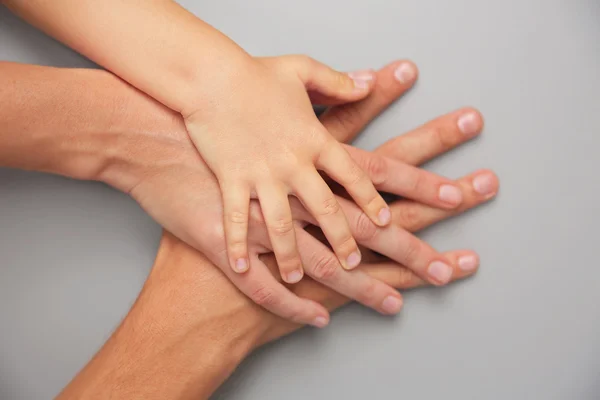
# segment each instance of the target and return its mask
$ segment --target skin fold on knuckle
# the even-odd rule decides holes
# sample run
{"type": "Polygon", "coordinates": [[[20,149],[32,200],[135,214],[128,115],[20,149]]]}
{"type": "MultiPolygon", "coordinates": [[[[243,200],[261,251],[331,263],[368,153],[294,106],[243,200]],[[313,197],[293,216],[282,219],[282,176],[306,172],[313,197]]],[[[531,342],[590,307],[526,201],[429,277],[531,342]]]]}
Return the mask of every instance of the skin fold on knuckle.
{"type": "Polygon", "coordinates": [[[355,238],[360,242],[369,242],[373,240],[378,232],[378,228],[365,213],[361,212],[354,219],[354,228],[353,233],[355,238]]]}
{"type": "Polygon", "coordinates": [[[322,202],[321,206],[318,210],[318,215],[322,217],[331,216],[337,214],[340,210],[340,206],[336,198],[332,196],[327,198],[322,202]]]}
{"type": "Polygon", "coordinates": [[[451,148],[455,145],[456,141],[454,132],[446,127],[441,122],[439,126],[435,126],[430,128],[430,134],[438,148],[446,150],[451,148]]]}
{"type": "Polygon", "coordinates": [[[419,258],[421,251],[421,246],[419,242],[416,238],[411,238],[405,242],[403,246],[401,252],[402,262],[408,266],[413,266],[419,258]]]}
{"type": "Polygon", "coordinates": [[[274,235],[278,237],[283,237],[288,235],[293,232],[294,228],[294,223],[292,219],[284,218],[277,218],[269,223],[268,226],[269,231],[274,235]]]}
{"type": "Polygon", "coordinates": [[[248,223],[248,214],[240,211],[230,211],[227,215],[227,219],[231,224],[238,225],[243,225],[248,223]]]}
{"type": "Polygon", "coordinates": [[[329,282],[333,280],[337,275],[339,266],[336,258],[331,254],[321,254],[319,255],[314,255],[311,264],[312,264],[311,275],[317,280],[324,282],[329,282]]]}
{"type": "Polygon", "coordinates": [[[423,218],[422,214],[417,207],[413,204],[407,204],[394,210],[395,219],[400,227],[409,231],[413,232],[422,228],[423,226],[423,218]]]}
{"type": "Polygon", "coordinates": [[[251,293],[249,297],[257,304],[265,308],[269,308],[277,306],[280,302],[277,297],[271,289],[265,286],[259,286],[258,288],[254,289],[251,293]]]}
{"type": "Polygon", "coordinates": [[[366,159],[366,167],[365,169],[370,179],[374,185],[380,185],[384,184],[387,176],[387,164],[383,157],[372,155],[366,159]]]}

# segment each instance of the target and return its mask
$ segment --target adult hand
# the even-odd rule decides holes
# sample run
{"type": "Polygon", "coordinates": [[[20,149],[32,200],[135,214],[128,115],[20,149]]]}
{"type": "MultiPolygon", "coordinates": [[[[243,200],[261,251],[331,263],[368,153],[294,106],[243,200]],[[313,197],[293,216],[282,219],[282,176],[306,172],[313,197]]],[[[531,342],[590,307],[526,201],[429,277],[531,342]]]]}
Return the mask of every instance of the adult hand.
{"type": "MultiPolygon", "coordinates": [[[[295,296],[273,278],[267,268],[253,268],[242,276],[229,270],[222,221],[222,203],[217,181],[198,155],[186,134],[183,122],[177,115],[137,93],[127,99],[128,110],[133,113],[137,127],[112,150],[119,161],[104,169],[101,179],[132,195],[150,215],[189,244],[199,249],[221,268],[240,290],[271,311],[294,321],[322,326],[328,323],[327,311],[316,303],[295,296]]],[[[383,159],[387,171],[381,171],[381,156],[376,163],[362,152],[350,150],[369,170],[379,189],[406,196],[414,196],[422,203],[450,209],[462,201],[462,195],[453,182],[394,160],[383,159]]],[[[386,314],[399,312],[401,302],[400,295],[388,285],[366,277],[351,277],[329,260],[334,254],[329,249],[327,258],[306,256],[315,253],[306,249],[319,244],[301,232],[297,232],[306,273],[343,294],[386,314]],[[332,273],[333,267],[340,270],[332,273]]],[[[340,201],[345,213],[354,215],[356,220],[352,232],[360,243],[413,268],[424,278],[438,284],[445,284],[450,278],[448,260],[436,259],[436,252],[429,246],[410,235],[397,225],[376,232],[386,232],[387,242],[395,242],[393,248],[380,248],[386,242],[370,234],[358,233],[356,228],[373,230],[349,202],[340,201]]],[[[356,112],[370,120],[409,88],[416,78],[416,69],[410,62],[396,62],[378,72],[375,88],[368,98],[356,104],[334,107],[323,116],[323,125],[338,135],[345,120],[356,112]]],[[[253,262],[260,265],[259,254],[271,251],[263,221],[253,217],[250,246],[253,262]]],[[[475,127],[471,135],[462,135],[466,139],[472,137],[481,126],[481,119],[475,113],[475,127]]],[[[294,207],[297,219],[302,216],[301,207],[294,207]]],[[[305,219],[311,220],[310,215],[304,215],[305,219]]],[[[263,213],[253,212],[254,217],[263,213]]]]}
{"type": "MultiPolygon", "coordinates": [[[[231,373],[252,350],[259,346],[296,330],[301,326],[266,311],[241,294],[216,266],[204,256],[166,231],[162,238],[155,264],[137,301],[118,329],[95,357],[62,392],[57,399],[86,398],[152,398],[189,399],[207,398],[231,373]]],[[[383,152],[393,149],[396,156],[416,163],[448,150],[463,141],[452,127],[463,115],[469,115],[473,110],[462,110],[440,118],[408,134],[395,139],[376,151],[383,152]]],[[[378,261],[364,265],[358,270],[348,271],[349,278],[367,275],[400,289],[407,289],[428,284],[410,270],[395,263],[378,261]]],[[[446,211],[400,200],[392,205],[396,215],[394,222],[397,226],[417,230],[454,215],[455,211],[446,211]]],[[[497,190],[497,182],[491,172],[481,171],[459,181],[466,199],[459,211],[463,211],[489,200],[497,190]]],[[[309,278],[289,287],[297,295],[313,300],[332,310],[346,303],[349,299],[309,278]]],[[[459,252],[448,253],[454,267],[452,279],[460,279],[472,275],[479,265],[471,252],[459,252]]],[[[350,128],[361,126],[369,120],[363,115],[346,126],[350,128]]],[[[275,259],[272,255],[264,259],[274,273],[277,269],[275,259]]],[[[340,132],[352,132],[351,128],[340,132]]]]}

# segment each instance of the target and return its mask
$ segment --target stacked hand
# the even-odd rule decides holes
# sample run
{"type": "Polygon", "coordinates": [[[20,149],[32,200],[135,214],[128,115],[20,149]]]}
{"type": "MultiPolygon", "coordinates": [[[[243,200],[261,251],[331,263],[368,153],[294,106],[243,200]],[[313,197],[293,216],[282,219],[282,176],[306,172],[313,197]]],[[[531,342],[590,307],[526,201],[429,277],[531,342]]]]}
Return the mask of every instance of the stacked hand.
{"type": "MultiPolygon", "coordinates": [[[[107,169],[103,179],[128,192],[154,217],[177,236],[201,251],[226,274],[239,289],[259,304],[279,315],[297,322],[324,326],[328,320],[328,312],[318,303],[298,297],[276,280],[258,256],[273,250],[263,214],[256,203],[250,209],[250,230],[248,247],[251,260],[256,267],[243,274],[232,272],[228,258],[223,223],[223,205],[218,181],[196,151],[185,133],[185,127],[181,119],[158,104],[146,98],[131,96],[140,111],[152,116],[144,119],[156,140],[146,142],[146,146],[137,146],[142,139],[123,140],[115,150],[116,158],[127,159],[130,164],[127,168],[129,179],[123,180],[121,170],[107,169]]],[[[345,146],[345,150],[365,172],[378,189],[399,195],[406,199],[391,206],[392,224],[384,228],[379,226],[353,203],[341,197],[335,198],[350,224],[348,238],[355,236],[359,243],[406,266],[427,282],[443,285],[450,280],[458,262],[457,253],[439,255],[429,246],[410,234],[405,227],[396,223],[401,219],[411,221],[411,228],[420,228],[414,216],[422,210],[439,218],[458,212],[486,198],[472,191],[465,191],[464,187],[473,177],[455,182],[418,169],[414,166],[476,135],[483,125],[479,114],[468,109],[453,113],[423,127],[397,141],[391,141],[374,154],[345,146]]],[[[295,229],[303,265],[309,276],[342,294],[386,314],[397,313],[401,306],[401,297],[392,287],[362,273],[351,273],[341,268],[338,257],[324,245],[302,229],[295,229]]],[[[408,62],[395,62],[373,75],[372,92],[363,101],[331,108],[321,118],[322,126],[338,139],[346,141],[358,133],[363,121],[374,116],[409,88],[416,78],[416,68],[408,62]]],[[[298,202],[291,201],[295,220],[319,223],[298,202]]],[[[478,263],[474,253],[461,253],[463,262],[478,263]]],[[[493,183],[489,196],[495,194],[495,178],[490,175],[493,183]]],[[[147,130],[128,134],[147,136],[147,130]]]]}

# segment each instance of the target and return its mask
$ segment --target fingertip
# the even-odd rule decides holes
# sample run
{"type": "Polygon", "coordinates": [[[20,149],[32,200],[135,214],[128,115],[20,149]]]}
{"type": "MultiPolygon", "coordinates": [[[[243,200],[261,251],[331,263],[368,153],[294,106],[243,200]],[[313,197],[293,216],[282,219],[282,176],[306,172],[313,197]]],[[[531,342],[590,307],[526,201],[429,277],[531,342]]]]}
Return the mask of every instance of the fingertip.
{"type": "Polygon", "coordinates": [[[353,87],[352,94],[357,96],[362,97],[366,96],[374,87],[376,76],[375,72],[371,69],[356,71],[347,73],[347,75],[353,82],[353,87]]]}
{"type": "Polygon", "coordinates": [[[484,124],[484,120],[482,114],[476,109],[472,107],[465,107],[458,111],[460,115],[457,121],[457,125],[460,132],[464,135],[468,137],[472,137],[476,136],[480,134],[483,128],[484,124]]]}
{"type": "Polygon", "coordinates": [[[476,172],[471,182],[474,191],[478,194],[482,196],[487,199],[494,197],[497,193],[499,189],[499,179],[497,175],[492,171],[487,169],[483,169],[476,172]]]}
{"type": "Polygon", "coordinates": [[[237,273],[242,274],[240,273],[245,273],[249,268],[249,264],[247,259],[245,258],[237,258],[232,265],[232,269],[237,273]]]}
{"type": "Polygon", "coordinates": [[[361,255],[359,250],[357,249],[358,250],[352,252],[346,259],[347,260],[340,260],[342,265],[343,265],[345,270],[351,270],[355,268],[360,264],[361,260],[361,255]]]}
{"type": "Polygon", "coordinates": [[[438,199],[442,202],[445,207],[453,209],[461,205],[463,201],[463,194],[460,188],[453,184],[446,183],[441,185],[438,191],[438,199]]]}
{"type": "Polygon", "coordinates": [[[318,328],[322,328],[326,327],[329,323],[330,321],[329,316],[324,316],[320,315],[313,319],[313,321],[309,324],[311,325],[318,328]]]}
{"type": "Polygon", "coordinates": [[[417,66],[413,62],[409,60],[400,60],[394,69],[394,77],[399,84],[406,85],[413,85],[417,79],[419,74],[417,66]]]}
{"type": "Polygon", "coordinates": [[[289,284],[294,284],[299,282],[303,277],[304,273],[302,268],[298,269],[295,269],[290,272],[286,273],[282,272],[281,276],[284,281],[289,284]]]}
{"type": "Polygon", "coordinates": [[[391,213],[390,208],[386,206],[380,210],[377,216],[377,218],[374,222],[378,225],[383,227],[389,225],[391,221],[391,213]]]}
{"type": "Polygon", "coordinates": [[[468,274],[474,274],[478,268],[480,264],[480,259],[478,255],[474,252],[468,252],[458,257],[457,264],[461,272],[468,274]]]}
{"type": "Polygon", "coordinates": [[[390,315],[394,315],[400,312],[403,306],[403,300],[400,294],[396,292],[396,293],[392,295],[388,295],[383,301],[381,305],[381,309],[383,314],[390,315]]]}

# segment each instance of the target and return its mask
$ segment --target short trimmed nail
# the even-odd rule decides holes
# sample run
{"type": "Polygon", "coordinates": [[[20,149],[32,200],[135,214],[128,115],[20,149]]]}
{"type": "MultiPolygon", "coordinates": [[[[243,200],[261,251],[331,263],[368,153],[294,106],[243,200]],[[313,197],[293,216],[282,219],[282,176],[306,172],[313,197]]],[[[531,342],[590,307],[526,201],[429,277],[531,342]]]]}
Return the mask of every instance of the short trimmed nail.
{"type": "Polygon", "coordinates": [[[457,205],[461,203],[463,198],[460,189],[454,186],[445,184],[440,187],[439,192],[439,199],[444,202],[453,205],[457,205]]]}
{"type": "Polygon", "coordinates": [[[428,274],[438,282],[442,284],[448,283],[452,275],[452,268],[448,265],[440,261],[434,261],[429,265],[428,270],[428,274]]]}
{"type": "Polygon", "coordinates": [[[415,69],[413,65],[409,63],[403,63],[398,66],[395,71],[394,75],[397,81],[403,84],[409,83],[415,79],[416,73],[415,69]]]}
{"type": "Polygon", "coordinates": [[[488,173],[489,174],[483,174],[479,175],[474,178],[472,183],[474,190],[478,193],[482,195],[489,195],[494,193],[494,179],[492,175],[488,173]]]}
{"type": "Polygon", "coordinates": [[[327,318],[321,316],[314,318],[312,325],[319,328],[323,328],[323,327],[327,326],[328,322],[327,318]]]}
{"type": "Polygon", "coordinates": [[[390,209],[386,207],[381,209],[378,214],[378,219],[380,224],[385,225],[386,225],[390,222],[391,218],[391,214],[390,209]]]}
{"type": "Polygon", "coordinates": [[[348,257],[346,261],[347,267],[351,269],[356,267],[360,264],[361,258],[360,254],[357,252],[352,252],[348,257]]]}
{"type": "Polygon", "coordinates": [[[389,296],[384,299],[384,300],[382,304],[382,308],[386,313],[393,314],[399,312],[402,306],[402,301],[400,298],[393,296],[389,296]]]}
{"type": "Polygon", "coordinates": [[[478,260],[476,256],[472,255],[466,255],[459,258],[458,263],[460,269],[466,272],[470,272],[476,269],[478,265],[478,260]]]}
{"type": "Polygon", "coordinates": [[[476,134],[480,128],[480,124],[478,120],[478,116],[472,112],[462,115],[459,119],[457,124],[460,130],[463,134],[468,136],[476,134]]]}
{"type": "Polygon", "coordinates": [[[302,278],[302,272],[298,270],[295,270],[287,274],[287,282],[290,283],[295,283],[299,282],[302,278]]]}
{"type": "Polygon", "coordinates": [[[369,70],[364,70],[358,71],[348,73],[348,76],[353,80],[356,89],[363,90],[369,88],[371,82],[374,78],[373,72],[369,70]]]}
{"type": "Polygon", "coordinates": [[[246,260],[242,258],[238,259],[237,259],[235,263],[235,271],[239,273],[244,272],[248,269],[248,264],[246,260]]]}

